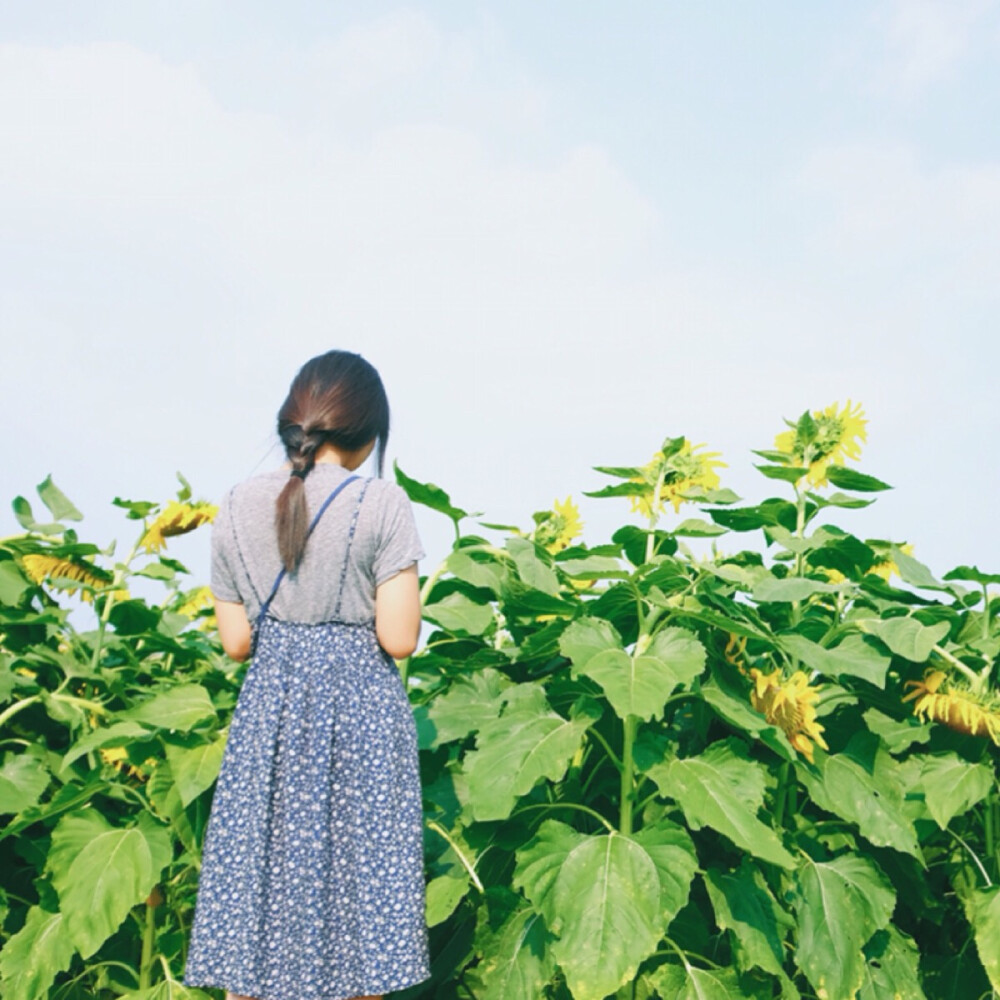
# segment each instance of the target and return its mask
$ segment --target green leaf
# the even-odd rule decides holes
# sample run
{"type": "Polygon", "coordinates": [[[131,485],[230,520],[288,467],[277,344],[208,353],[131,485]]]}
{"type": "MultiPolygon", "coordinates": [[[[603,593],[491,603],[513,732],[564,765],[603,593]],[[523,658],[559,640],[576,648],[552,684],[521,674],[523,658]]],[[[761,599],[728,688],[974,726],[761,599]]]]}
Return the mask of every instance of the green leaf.
{"type": "Polygon", "coordinates": [[[754,467],[768,478],[785,481],[793,484],[799,481],[809,470],[801,467],[778,465],[755,465],[754,467]]]}
{"type": "Polygon", "coordinates": [[[897,546],[892,546],[890,550],[890,557],[897,567],[903,581],[918,588],[938,590],[950,590],[947,586],[937,580],[926,565],[904,552],[897,546]]]}
{"type": "Polygon", "coordinates": [[[695,830],[708,826],[732,840],[737,846],[762,859],[788,869],[794,868],[794,862],[774,831],[758,819],[756,814],[764,802],[765,772],[762,766],[747,759],[744,751],[737,752],[735,748],[740,745],[731,740],[714,744],[700,756],[674,760],[656,765],[648,771],[648,776],[656,782],[662,794],[674,800],[681,808],[690,826],[695,830]]]}
{"type": "Polygon", "coordinates": [[[846,494],[838,492],[825,496],[811,492],[807,492],[806,497],[820,508],[831,506],[849,509],[860,509],[871,505],[875,500],[868,500],[858,497],[852,497],[846,494]]]}
{"type": "Polygon", "coordinates": [[[617,484],[609,485],[594,491],[582,491],[585,496],[597,498],[602,498],[628,496],[643,496],[652,492],[652,486],[643,482],[625,482],[617,484]]]}
{"type": "Polygon", "coordinates": [[[83,520],[83,515],[53,483],[50,474],[37,487],[37,491],[42,501],[56,520],[67,520],[79,521],[83,520]]]}
{"type": "Polygon", "coordinates": [[[921,756],[920,787],[923,791],[927,808],[940,828],[945,830],[953,818],[966,812],[986,797],[994,781],[994,771],[984,763],[973,764],[953,753],[921,756]]]}
{"type": "Polygon", "coordinates": [[[428,718],[434,729],[433,746],[438,746],[456,739],[462,739],[498,719],[502,708],[502,697],[504,690],[510,687],[510,682],[503,674],[492,668],[485,668],[455,681],[445,693],[434,698],[430,703],[428,718]]]}
{"type": "Polygon", "coordinates": [[[862,949],[876,931],[883,929],[889,922],[895,903],[895,894],[885,878],[872,862],[860,854],[846,854],[826,863],[806,859],[798,871],[796,908],[799,928],[796,962],[819,996],[834,998],[853,998],[864,982],[866,962],[862,949]]]}
{"type": "Polygon", "coordinates": [[[478,1000],[538,1000],[554,973],[555,963],[551,950],[547,946],[547,932],[542,918],[530,909],[522,909],[510,915],[499,930],[483,942],[481,956],[473,971],[480,988],[474,993],[478,1000]]]}
{"type": "Polygon", "coordinates": [[[50,775],[45,765],[38,757],[28,753],[7,753],[0,771],[0,815],[9,813],[16,814],[35,805],[50,783],[50,775]]]}
{"type": "Polygon", "coordinates": [[[433,927],[445,921],[453,912],[467,892],[469,885],[468,875],[463,871],[455,874],[451,873],[440,876],[429,881],[426,890],[426,922],[428,927],[433,927]]]}
{"type": "Polygon", "coordinates": [[[550,819],[543,822],[533,838],[527,845],[516,852],[516,865],[512,882],[513,888],[521,890],[537,912],[543,916],[551,928],[559,918],[555,908],[553,891],[556,879],[569,854],[577,847],[588,839],[586,835],[579,833],[564,823],[550,819]]]}
{"type": "Polygon", "coordinates": [[[632,835],[632,839],[645,849],[657,869],[660,885],[660,915],[664,927],[668,926],[687,902],[693,877],[698,868],[698,860],[693,843],[686,829],[662,818],[654,824],[645,826],[641,831],[632,835]]]}
{"type": "Polygon", "coordinates": [[[53,886],[58,893],[69,937],[84,958],[89,957],[117,930],[131,908],[146,898],[159,877],[161,867],[154,867],[154,854],[162,860],[161,844],[151,845],[141,827],[118,828],[110,826],[98,813],[65,815],[53,832],[50,859],[53,886]]]}
{"type": "Polygon", "coordinates": [[[0,980],[6,1000],[36,1000],[49,995],[49,987],[56,975],[68,969],[75,950],[66,930],[63,914],[44,911],[39,905],[29,908],[24,926],[6,941],[0,953],[0,980]]]}
{"type": "Polygon", "coordinates": [[[87,734],[71,746],[63,758],[60,773],[65,773],[70,764],[83,755],[97,749],[114,746],[125,746],[137,739],[148,738],[152,735],[147,728],[134,721],[121,721],[106,727],[100,727],[87,734]]]}
{"type": "Polygon", "coordinates": [[[188,683],[175,686],[121,713],[120,718],[135,720],[157,728],[181,732],[188,731],[202,721],[215,716],[215,708],[206,689],[198,684],[188,683]]]}
{"type": "Polygon", "coordinates": [[[446,515],[456,523],[466,517],[470,516],[468,512],[451,504],[450,497],[444,490],[432,483],[423,483],[408,477],[394,460],[393,466],[397,482],[403,489],[411,501],[421,504],[446,515]]]}
{"type": "Polygon", "coordinates": [[[222,762],[226,741],[225,736],[219,735],[210,742],[190,747],[167,745],[166,754],[176,782],[181,801],[184,806],[188,805],[215,782],[222,762]]]}
{"type": "Polygon", "coordinates": [[[913,716],[908,716],[901,720],[894,719],[872,707],[862,713],[869,729],[878,735],[891,754],[901,753],[913,745],[928,742],[934,727],[929,723],[921,723],[913,716]]]}
{"type": "Polygon", "coordinates": [[[560,589],[559,580],[554,570],[540,558],[536,544],[528,539],[514,536],[506,539],[505,548],[512,556],[522,581],[528,586],[553,596],[558,596],[560,589]]]}
{"type": "Polygon", "coordinates": [[[747,995],[740,986],[737,975],[733,970],[720,968],[702,969],[689,965],[685,966],[666,964],[658,968],[649,978],[662,1000],[745,1000],[747,995]]]}
{"type": "Polygon", "coordinates": [[[882,653],[874,642],[867,641],[860,635],[848,635],[838,646],[827,649],[801,635],[790,633],[776,639],[783,650],[799,659],[811,669],[835,679],[844,675],[861,678],[884,690],[887,671],[891,663],[891,658],[882,653]]]}
{"type": "Polygon", "coordinates": [[[639,467],[597,466],[599,467],[592,467],[594,470],[617,478],[628,479],[641,476],[643,475],[643,469],[639,467]]]}
{"type": "Polygon", "coordinates": [[[759,739],[785,760],[795,760],[796,754],[783,730],[768,722],[762,714],[755,711],[747,701],[745,696],[739,697],[731,684],[721,674],[715,674],[710,681],[702,684],[700,690],[702,698],[716,713],[723,720],[733,727],[759,739]]]}
{"type": "Polygon", "coordinates": [[[783,942],[791,923],[789,917],[778,905],[757,868],[746,859],[735,871],[724,872],[718,869],[709,869],[705,876],[705,882],[720,930],[731,932],[733,939],[733,952],[738,968],[744,972],[756,967],[778,976],[783,976],[784,948],[783,942]]]}
{"type": "Polygon", "coordinates": [[[887,929],[878,931],[868,943],[864,950],[866,960],[863,983],[856,1000],[927,1000],[921,985],[919,969],[919,953],[913,940],[890,924],[887,929]]]}
{"type": "Polygon", "coordinates": [[[805,578],[795,577],[780,579],[768,576],[761,579],[754,588],[752,595],[754,600],[760,602],[790,602],[803,600],[820,593],[835,593],[839,589],[837,585],[826,583],[805,578]]]}
{"type": "Polygon", "coordinates": [[[601,620],[583,619],[570,623],[560,639],[560,650],[572,660],[574,677],[583,674],[600,684],[619,717],[624,718],[631,715],[644,719],[659,718],[669,697],[678,686],[691,681],[700,674],[704,666],[706,655],[704,648],[693,633],[674,627],[663,628],[654,635],[644,652],[630,655],[617,645],[610,648],[605,643],[615,643],[617,634],[611,626],[601,620]]]}
{"type": "Polygon", "coordinates": [[[857,826],[863,836],[878,847],[890,847],[913,856],[923,864],[915,830],[903,807],[904,791],[897,776],[897,763],[879,745],[878,738],[869,733],[859,732],[851,740],[843,752],[829,755],[818,748],[815,752],[815,770],[799,763],[797,773],[813,801],[823,809],[857,826]]]}
{"type": "Polygon", "coordinates": [[[168,762],[161,760],[154,769],[147,785],[147,795],[157,815],[169,822],[174,834],[187,850],[196,855],[200,850],[197,836],[182,802],[178,789],[168,762]]]}
{"type": "Polygon", "coordinates": [[[16,519],[26,531],[49,535],[62,534],[66,528],[60,523],[40,524],[35,521],[30,503],[22,496],[17,496],[12,503],[12,507],[16,519]]]}
{"type": "Polygon", "coordinates": [[[157,609],[149,607],[143,600],[132,599],[118,602],[113,605],[109,614],[109,620],[117,633],[123,636],[135,636],[156,628],[160,620],[161,612],[157,609]]]}
{"type": "Polygon", "coordinates": [[[561,780],[571,759],[579,748],[583,734],[600,714],[599,707],[592,701],[583,702],[571,719],[566,720],[548,707],[543,689],[538,684],[524,683],[508,689],[503,698],[505,707],[503,715],[480,728],[475,749],[464,758],[464,772],[468,780],[468,793],[471,812],[476,821],[505,819],[513,809],[518,797],[527,794],[542,777],[554,781],[561,780]]]}
{"type": "Polygon", "coordinates": [[[33,585],[20,571],[14,561],[9,559],[0,562],[0,603],[11,606],[17,605],[25,594],[33,585]]]}
{"type": "Polygon", "coordinates": [[[912,617],[905,616],[886,619],[863,619],[855,622],[862,631],[874,635],[886,645],[894,654],[917,663],[923,663],[928,659],[935,644],[939,643],[950,631],[949,623],[943,621],[931,626],[924,625],[912,617]]]}
{"type": "Polygon", "coordinates": [[[849,468],[832,464],[827,466],[826,474],[829,481],[838,488],[852,490],[859,492],[877,492],[892,489],[890,485],[874,477],[860,473],[849,468]]]}
{"type": "Polygon", "coordinates": [[[583,558],[557,559],[556,564],[557,568],[571,577],[586,579],[627,578],[629,574],[623,569],[618,559],[610,556],[590,555],[583,558]]]}
{"type": "Polygon", "coordinates": [[[601,1000],[636,975],[640,963],[651,955],[666,928],[661,917],[660,881],[656,866],[644,848],[629,837],[613,834],[588,837],[568,854],[556,877],[552,892],[552,919],[545,917],[550,929],[560,937],[552,945],[552,951],[564,973],[568,987],[575,1000],[601,1000]]]}
{"type": "Polygon", "coordinates": [[[681,522],[672,532],[675,536],[688,537],[714,537],[727,533],[729,529],[718,524],[695,518],[690,518],[681,522]]]}
{"type": "Polygon", "coordinates": [[[973,929],[976,944],[980,959],[994,990],[1000,992],[1000,887],[994,886],[987,889],[975,889],[966,903],[966,911],[973,929]]]}
{"type": "Polygon", "coordinates": [[[501,589],[502,571],[496,561],[478,561],[460,550],[455,550],[446,558],[446,565],[449,571],[459,579],[473,586],[491,590],[495,595],[499,595],[501,589]]]}
{"type": "Polygon", "coordinates": [[[941,578],[945,581],[957,580],[977,583],[981,585],[1000,584],[1000,574],[991,574],[981,571],[975,566],[961,565],[951,570],[941,578]]]}
{"type": "Polygon", "coordinates": [[[463,593],[455,591],[442,599],[426,606],[423,611],[424,616],[450,632],[471,635],[481,635],[495,619],[490,605],[477,603],[463,593]]]}

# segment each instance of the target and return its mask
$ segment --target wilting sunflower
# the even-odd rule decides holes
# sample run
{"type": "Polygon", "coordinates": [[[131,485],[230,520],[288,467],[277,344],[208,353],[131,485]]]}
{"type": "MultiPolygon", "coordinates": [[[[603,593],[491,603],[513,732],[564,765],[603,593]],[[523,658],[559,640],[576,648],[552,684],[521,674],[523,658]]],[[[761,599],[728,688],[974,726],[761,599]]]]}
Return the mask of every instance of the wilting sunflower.
{"type": "Polygon", "coordinates": [[[685,494],[698,488],[709,490],[718,488],[720,481],[716,469],[727,467],[727,463],[718,460],[719,452],[699,452],[706,444],[692,445],[686,438],[682,447],[667,459],[662,451],[657,451],[649,462],[641,468],[642,477],[633,477],[631,482],[644,483],[650,488],[643,495],[630,497],[631,509],[648,518],[652,515],[654,507],[661,512],[666,501],[672,503],[675,513],[679,511],[680,505],[688,500],[685,494]],[[663,481],[658,497],[652,497],[662,473],[663,481]]]}
{"type": "Polygon", "coordinates": [[[213,521],[218,510],[218,506],[205,502],[190,503],[172,500],[147,529],[139,544],[150,553],[154,553],[165,547],[165,538],[187,533],[206,523],[213,521]]]}
{"type": "Polygon", "coordinates": [[[830,465],[844,465],[846,459],[856,460],[860,458],[861,444],[867,440],[867,422],[861,404],[853,404],[850,399],[841,410],[836,402],[822,410],[813,411],[812,415],[817,429],[811,440],[804,440],[795,426],[777,435],[774,443],[777,450],[789,456],[791,464],[809,466],[805,477],[814,488],[828,484],[827,470],[830,465]]]}
{"type": "Polygon", "coordinates": [[[552,510],[535,515],[538,520],[538,525],[534,533],[534,540],[543,546],[549,553],[554,554],[564,549],[581,533],[583,526],[578,507],[574,503],[569,495],[564,502],[554,501],[552,510]]]}
{"type": "Polygon", "coordinates": [[[921,681],[907,681],[904,686],[913,689],[902,698],[903,702],[914,700],[914,714],[924,721],[931,720],[939,722],[955,731],[969,735],[987,737],[1000,746],[1000,704],[994,696],[979,695],[954,683],[943,670],[928,669],[921,681]]]}
{"type": "Polygon", "coordinates": [[[201,611],[213,608],[213,597],[209,586],[201,586],[188,592],[176,609],[177,612],[193,619],[197,617],[201,611]]]}
{"type": "Polygon", "coordinates": [[[781,728],[785,733],[793,747],[812,764],[815,745],[829,749],[821,735],[824,727],[816,721],[817,716],[814,704],[818,696],[818,690],[810,685],[807,675],[801,671],[797,671],[789,678],[783,678],[780,668],[766,675],[755,667],[749,673],[753,686],[750,693],[750,699],[754,708],[765,716],[767,721],[781,728]]]}
{"type": "MultiPolygon", "coordinates": [[[[93,590],[101,590],[113,582],[112,574],[82,559],[37,553],[30,553],[22,556],[23,566],[32,580],[39,584],[46,582],[72,596],[81,588],[72,584],[71,580],[83,585],[81,598],[86,601],[93,600],[93,590]]],[[[128,591],[123,589],[114,591],[115,600],[120,600],[129,598],[128,591]]]]}

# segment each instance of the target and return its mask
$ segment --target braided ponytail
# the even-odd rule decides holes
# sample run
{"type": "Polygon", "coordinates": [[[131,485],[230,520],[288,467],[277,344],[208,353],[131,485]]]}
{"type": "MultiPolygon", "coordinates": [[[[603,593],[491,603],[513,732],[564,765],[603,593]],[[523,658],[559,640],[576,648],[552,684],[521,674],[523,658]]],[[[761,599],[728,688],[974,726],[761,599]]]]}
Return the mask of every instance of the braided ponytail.
{"type": "Polygon", "coordinates": [[[278,414],[278,433],[292,466],[291,473],[276,502],[275,522],[281,562],[290,573],[301,563],[310,518],[303,481],[314,466],[317,451],[326,441],[348,451],[357,449],[376,438],[376,467],[381,477],[389,428],[389,408],[383,385],[377,371],[358,354],[335,350],[311,359],[300,369],[278,414]]]}

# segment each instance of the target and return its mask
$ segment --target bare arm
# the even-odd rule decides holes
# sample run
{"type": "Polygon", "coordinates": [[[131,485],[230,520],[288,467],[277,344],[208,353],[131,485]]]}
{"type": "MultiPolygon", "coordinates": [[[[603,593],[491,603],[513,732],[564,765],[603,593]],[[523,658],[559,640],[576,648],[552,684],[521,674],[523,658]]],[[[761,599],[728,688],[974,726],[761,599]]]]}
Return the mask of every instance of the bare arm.
{"type": "Polygon", "coordinates": [[[403,659],[413,653],[417,645],[421,622],[421,610],[417,564],[415,562],[377,586],[375,597],[375,631],[380,644],[394,659],[403,659]]]}
{"type": "Polygon", "coordinates": [[[243,604],[223,601],[213,598],[219,635],[225,652],[234,660],[243,661],[249,658],[250,652],[251,627],[243,604]]]}

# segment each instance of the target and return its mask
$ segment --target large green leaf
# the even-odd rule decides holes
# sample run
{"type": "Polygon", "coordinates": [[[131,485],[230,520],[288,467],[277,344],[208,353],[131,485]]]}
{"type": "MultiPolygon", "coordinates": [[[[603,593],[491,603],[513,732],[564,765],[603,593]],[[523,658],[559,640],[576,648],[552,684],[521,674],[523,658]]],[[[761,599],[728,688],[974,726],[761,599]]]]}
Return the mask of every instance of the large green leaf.
{"type": "Polygon", "coordinates": [[[172,687],[121,713],[121,718],[133,719],[153,727],[175,731],[188,731],[202,721],[215,716],[215,709],[206,689],[199,684],[187,683],[172,687]]]}
{"type": "Polygon", "coordinates": [[[836,647],[828,649],[800,635],[792,633],[777,637],[782,649],[801,660],[808,668],[818,671],[831,678],[837,678],[845,675],[860,678],[884,689],[886,674],[892,660],[877,648],[877,644],[858,635],[849,635],[836,647]]]}
{"type": "Polygon", "coordinates": [[[53,482],[50,474],[37,487],[37,491],[41,499],[52,515],[57,521],[64,520],[80,521],[84,518],[82,514],[53,482]]]}
{"type": "Polygon", "coordinates": [[[780,908],[756,867],[746,859],[737,870],[727,872],[710,868],[705,875],[705,882],[719,928],[732,933],[734,958],[740,970],[745,972],[755,967],[778,976],[784,976],[784,939],[791,924],[788,915],[780,908]]]}
{"type": "Polygon", "coordinates": [[[600,715],[599,707],[592,701],[578,703],[568,721],[548,707],[542,687],[531,682],[509,688],[504,694],[504,713],[480,729],[475,750],[465,755],[464,766],[472,815],[478,821],[503,819],[509,816],[519,796],[527,794],[543,776],[554,782],[562,778],[571,759],[579,748],[583,733],[600,715]]]}
{"type": "Polygon", "coordinates": [[[542,917],[531,909],[523,909],[512,913],[499,929],[483,941],[481,955],[474,971],[474,977],[479,987],[475,994],[478,1000],[535,1000],[543,994],[543,989],[555,972],[555,961],[547,942],[548,935],[542,917]]]}
{"type": "Polygon", "coordinates": [[[218,735],[210,742],[190,747],[168,745],[166,751],[177,786],[182,804],[186,806],[212,785],[216,779],[220,768],[225,748],[226,740],[225,735],[218,735]]]}
{"type": "Polygon", "coordinates": [[[18,813],[35,805],[49,784],[50,775],[43,761],[32,753],[6,754],[0,773],[0,815],[10,813],[18,813]]]}
{"type": "Polygon", "coordinates": [[[839,588],[835,585],[805,578],[795,577],[780,579],[768,576],[758,581],[753,590],[752,595],[755,601],[762,602],[790,602],[803,600],[820,593],[835,593],[839,588]]]}
{"type": "Polygon", "coordinates": [[[747,759],[739,744],[732,741],[715,743],[702,755],[658,764],[649,770],[648,776],[656,782],[662,794],[678,802],[691,828],[711,827],[751,854],[785,868],[794,868],[794,861],[773,830],[757,818],[757,812],[763,804],[765,773],[762,766],[747,759]]]}
{"type": "Polygon", "coordinates": [[[847,1000],[853,998],[864,982],[866,963],[862,949],[876,931],[883,929],[889,922],[895,903],[895,894],[887,881],[871,861],[859,854],[847,854],[826,863],[806,859],[798,871],[796,907],[799,929],[796,963],[820,996],[847,1000]]]}
{"type": "Polygon", "coordinates": [[[967,811],[986,797],[995,779],[994,770],[982,763],[972,764],[953,753],[919,756],[921,761],[920,784],[928,810],[941,828],[945,829],[953,818],[967,811]]]}
{"type": "Polygon", "coordinates": [[[934,646],[948,634],[950,627],[947,622],[940,622],[931,626],[924,625],[912,617],[905,616],[886,619],[863,619],[855,623],[864,631],[874,635],[884,643],[894,654],[917,663],[922,663],[927,660],[934,646]]]}
{"type": "Polygon", "coordinates": [[[893,848],[911,855],[923,863],[915,830],[903,807],[904,792],[897,775],[897,765],[893,758],[879,746],[878,737],[862,731],[854,736],[843,752],[829,755],[818,749],[815,754],[815,771],[802,764],[797,765],[797,773],[815,803],[829,812],[856,825],[862,834],[876,846],[893,848]]]}
{"type": "Polygon", "coordinates": [[[146,814],[138,826],[114,828],[95,811],[66,815],[54,828],[48,864],[52,873],[52,883],[58,894],[68,936],[84,958],[89,957],[116,931],[132,907],[148,896],[169,858],[171,843],[162,828],[146,814]]]}
{"type": "Polygon", "coordinates": [[[32,585],[22,574],[13,560],[8,559],[0,562],[0,604],[13,605],[18,604],[25,593],[32,585]]]}
{"type": "Polygon", "coordinates": [[[912,939],[891,924],[884,930],[878,931],[864,948],[866,960],[863,982],[856,1000],[927,1000],[921,985],[919,969],[919,953],[912,939]]]}
{"type": "Polygon", "coordinates": [[[987,889],[975,889],[966,901],[966,911],[973,929],[977,949],[981,961],[994,990],[1000,993],[1000,887],[994,886],[987,889]]]}
{"type": "Polygon", "coordinates": [[[150,738],[152,735],[146,727],[135,721],[126,720],[98,728],[88,733],[71,746],[63,758],[61,768],[62,773],[79,757],[96,749],[115,746],[125,746],[139,738],[150,738]]]}
{"type": "Polygon", "coordinates": [[[433,927],[443,922],[450,916],[469,889],[469,878],[463,868],[456,872],[450,872],[430,880],[426,888],[426,922],[428,927],[433,927]]]}
{"type": "Polygon", "coordinates": [[[573,661],[574,676],[583,674],[600,684],[617,714],[623,719],[631,715],[644,719],[660,718],[668,697],[682,684],[688,683],[702,672],[706,656],[704,648],[694,635],[686,630],[672,627],[661,629],[654,635],[645,649],[630,655],[621,647],[617,634],[609,624],[600,620],[584,619],[572,622],[563,633],[560,642],[560,650],[573,661]]]}
{"type": "Polygon", "coordinates": [[[470,515],[466,511],[452,505],[449,496],[444,490],[432,483],[423,483],[409,477],[402,471],[397,462],[393,462],[393,467],[397,483],[402,487],[411,501],[421,504],[446,515],[456,523],[460,520],[470,515]]]}
{"type": "Polygon", "coordinates": [[[500,672],[492,668],[486,668],[457,679],[446,692],[432,699],[428,712],[428,717],[434,731],[433,745],[437,746],[456,739],[462,739],[497,719],[501,713],[503,691],[511,685],[508,679],[500,672]]]}
{"type": "Polygon", "coordinates": [[[746,1000],[747,995],[740,986],[736,972],[730,969],[702,969],[692,966],[683,966],[672,964],[666,964],[657,969],[650,977],[652,983],[662,1000],[746,1000]]]}
{"type": "Polygon", "coordinates": [[[826,473],[827,477],[832,484],[842,489],[848,489],[860,492],[877,492],[892,489],[888,484],[874,477],[860,473],[847,467],[832,464],[827,467],[826,473]]]}
{"type": "Polygon", "coordinates": [[[665,930],[660,907],[660,879],[654,863],[643,847],[627,837],[613,833],[588,838],[569,853],[556,878],[553,888],[553,903],[556,919],[549,927],[560,936],[551,946],[575,1000],[601,1000],[635,975],[641,962],[652,954],[665,930]]]}
{"type": "Polygon", "coordinates": [[[587,836],[556,820],[546,820],[540,826],[533,839],[516,853],[517,862],[512,881],[513,887],[521,890],[537,911],[543,915],[551,927],[558,918],[554,905],[553,888],[557,877],[566,859],[573,850],[587,840],[587,836]]]}
{"type": "Polygon", "coordinates": [[[425,617],[451,632],[473,635],[481,635],[495,619],[490,605],[478,603],[462,593],[457,591],[449,594],[440,600],[426,606],[423,611],[425,617]]]}
{"type": "Polygon", "coordinates": [[[529,539],[513,536],[506,539],[505,548],[510,552],[522,581],[530,587],[553,596],[559,596],[560,587],[557,575],[550,565],[540,558],[536,545],[529,539]]]}
{"type": "Polygon", "coordinates": [[[66,929],[63,914],[44,911],[39,905],[29,909],[24,926],[6,941],[0,953],[0,982],[5,1000],[36,1000],[49,995],[49,985],[58,973],[68,969],[75,949],[66,929]]]}
{"type": "Polygon", "coordinates": [[[446,562],[447,569],[456,577],[476,587],[486,588],[492,591],[495,595],[499,595],[501,589],[502,569],[495,560],[479,561],[475,560],[468,554],[458,549],[448,555],[446,562]]]}
{"type": "Polygon", "coordinates": [[[693,877],[698,868],[698,860],[692,840],[685,828],[662,819],[632,835],[632,839],[642,846],[656,866],[660,882],[660,902],[661,918],[666,928],[687,902],[693,877]]]}
{"type": "Polygon", "coordinates": [[[183,803],[171,769],[167,761],[161,760],[154,769],[146,787],[149,799],[157,815],[168,821],[177,839],[190,851],[197,854],[199,847],[196,834],[183,803]]]}

